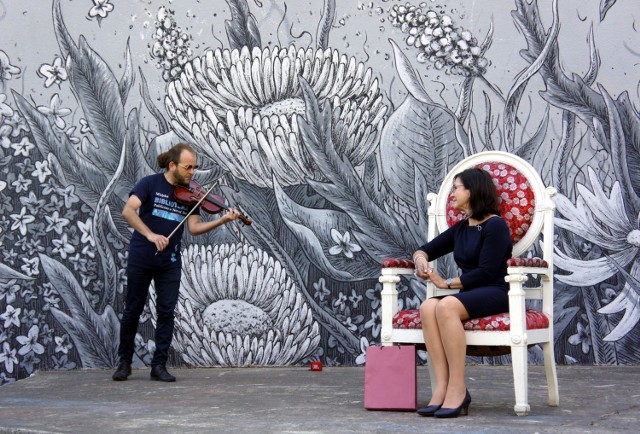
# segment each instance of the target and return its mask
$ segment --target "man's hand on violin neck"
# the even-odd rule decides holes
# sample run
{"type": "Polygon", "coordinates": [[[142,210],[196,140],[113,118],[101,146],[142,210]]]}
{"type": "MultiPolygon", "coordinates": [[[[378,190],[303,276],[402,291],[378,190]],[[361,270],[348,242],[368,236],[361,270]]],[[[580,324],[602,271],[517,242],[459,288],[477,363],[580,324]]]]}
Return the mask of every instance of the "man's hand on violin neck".
{"type": "Polygon", "coordinates": [[[240,213],[237,209],[233,208],[229,208],[224,217],[229,221],[235,220],[239,218],[240,214],[240,213]]]}

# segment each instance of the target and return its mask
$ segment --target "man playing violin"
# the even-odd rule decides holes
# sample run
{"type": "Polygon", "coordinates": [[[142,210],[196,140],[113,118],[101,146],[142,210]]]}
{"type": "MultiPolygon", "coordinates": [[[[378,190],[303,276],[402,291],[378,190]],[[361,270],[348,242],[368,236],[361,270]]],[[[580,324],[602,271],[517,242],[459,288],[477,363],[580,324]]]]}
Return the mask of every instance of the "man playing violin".
{"type": "Polygon", "coordinates": [[[142,178],[133,188],[121,214],[134,230],[130,243],[127,270],[127,286],[124,311],[120,325],[119,364],[112,378],[116,381],[125,381],[130,374],[138,323],[146,302],[151,282],[155,283],[157,321],[155,333],[156,348],[151,363],[150,380],[170,382],[177,380],[166,368],[174,327],[174,310],[178,299],[181,276],[181,242],[184,220],[192,236],[202,234],[238,218],[240,214],[236,209],[230,208],[220,218],[210,221],[202,221],[198,209],[192,210],[193,206],[180,203],[174,199],[174,186],[189,184],[197,168],[195,151],[187,144],[179,143],[157,157],[158,164],[164,172],[142,178]]]}

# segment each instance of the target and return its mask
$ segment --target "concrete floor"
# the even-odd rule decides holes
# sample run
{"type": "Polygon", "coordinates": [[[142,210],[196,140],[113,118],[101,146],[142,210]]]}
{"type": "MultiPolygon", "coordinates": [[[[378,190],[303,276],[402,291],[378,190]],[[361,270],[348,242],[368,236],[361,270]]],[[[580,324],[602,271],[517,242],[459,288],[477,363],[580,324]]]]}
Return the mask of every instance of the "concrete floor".
{"type": "MultiPolygon", "coordinates": [[[[363,387],[364,369],[360,367],[326,368],[319,373],[300,367],[268,368],[221,368],[169,369],[179,380],[173,384],[149,381],[149,369],[135,370],[127,382],[113,382],[110,370],[87,370],[38,372],[30,378],[0,387],[0,432],[17,433],[186,433],[387,433],[411,432],[532,433],[586,433],[639,432],[640,406],[640,367],[602,366],[559,366],[560,407],[547,407],[546,383],[542,367],[531,367],[529,378],[530,415],[518,418],[513,412],[513,390],[510,366],[471,366],[467,368],[467,384],[473,399],[468,416],[451,419],[423,418],[412,412],[367,411],[363,407],[363,387]]],[[[418,399],[423,406],[429,400],[429,383],[427,367],[418,367],[418,399]]]]}

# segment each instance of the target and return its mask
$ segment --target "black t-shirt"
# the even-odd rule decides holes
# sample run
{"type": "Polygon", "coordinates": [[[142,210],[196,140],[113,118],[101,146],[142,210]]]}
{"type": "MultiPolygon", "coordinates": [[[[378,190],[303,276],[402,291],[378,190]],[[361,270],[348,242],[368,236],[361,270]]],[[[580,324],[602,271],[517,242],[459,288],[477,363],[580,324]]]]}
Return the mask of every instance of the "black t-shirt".
{"type": "MultiPolygon", "coordinates": [[[[167,181],[163,173],[143,177],[133,188],[129,195],[135,195],[141,200],[142,204],[138,212],[141,219],[154,233],[168,236],[180,223],[189,212],[191,207],[178,203],[174,198],[174,186],[167,181]]],[[[164,250],[156,255],[156,247],[137,231],[134,230],[130,244],[128,260],[130,264],[145,266],[181,266],[181,257],[180,253],[181,243],[185,223],[171,236],[169,244],[164,250]]],[[[198,215],[199,209],[192,214],[198,215]]]]}

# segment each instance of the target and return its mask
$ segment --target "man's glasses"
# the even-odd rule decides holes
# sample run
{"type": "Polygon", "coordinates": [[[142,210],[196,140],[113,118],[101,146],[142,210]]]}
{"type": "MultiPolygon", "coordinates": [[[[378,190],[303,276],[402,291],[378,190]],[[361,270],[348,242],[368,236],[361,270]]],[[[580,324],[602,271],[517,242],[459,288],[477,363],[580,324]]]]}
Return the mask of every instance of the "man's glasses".
{"type": "Polygon", "coordinates": [[[198,170],[199,166],[197,165],[192,165],[190,164],[186,165],[178,163],[175,163],[179,166],[183,168],[188,171],[193,170],[198,170]]]}

